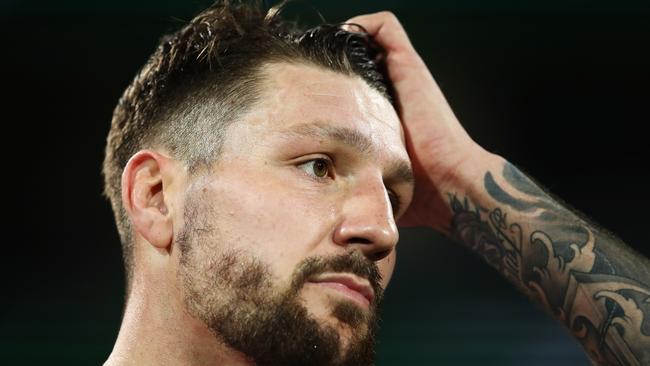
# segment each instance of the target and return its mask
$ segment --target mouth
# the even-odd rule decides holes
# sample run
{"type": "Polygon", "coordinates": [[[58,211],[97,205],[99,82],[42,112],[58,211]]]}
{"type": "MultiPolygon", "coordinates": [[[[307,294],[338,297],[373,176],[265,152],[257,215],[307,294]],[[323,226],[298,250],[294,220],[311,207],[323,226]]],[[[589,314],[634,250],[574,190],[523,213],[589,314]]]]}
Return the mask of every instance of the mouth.
{"type": "Polygon", "coordinates": [[[358,277],[350,273],[327,273],[316,276],[308,282],[325,289],[336,291],[339,295],[344,296],[356,302],[365,307],[368,307],[373,301],[375,296],[374,291],[367,280],[358,277]]]}

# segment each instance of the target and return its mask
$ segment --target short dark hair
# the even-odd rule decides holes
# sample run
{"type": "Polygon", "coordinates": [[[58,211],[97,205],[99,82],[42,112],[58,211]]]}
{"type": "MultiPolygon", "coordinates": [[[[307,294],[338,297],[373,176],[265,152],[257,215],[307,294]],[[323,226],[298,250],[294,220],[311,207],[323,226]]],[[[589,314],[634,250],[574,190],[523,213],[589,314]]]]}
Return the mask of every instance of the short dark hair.
{"type": "Polygon", "coordinates": [[[163,147],[194,171],[202,165],[211,163],[217,158],[224,136],[225,128],[250,107],[259,97],[262,67],[271,62],[302,63],[324,68],[352,76],[357,75],[390,100],[385,82],[375,60],[381,51],[360,26],[357,33],[342,29],[342,24],[325,24],[303,31],[293,23],[282,19],[280,15],[283,3],[266,11],[259,3],[230,2],[218,1],[203,11],[177,32],[162,38],[159,46],[125,91],[115,109],[107,142],[103,166],[104,192],[111,202],[122,244],[124,262],[128,284],[132,275],[132,228],[121,201],[121,175],[128,160],[141,149],[163,147]]]}

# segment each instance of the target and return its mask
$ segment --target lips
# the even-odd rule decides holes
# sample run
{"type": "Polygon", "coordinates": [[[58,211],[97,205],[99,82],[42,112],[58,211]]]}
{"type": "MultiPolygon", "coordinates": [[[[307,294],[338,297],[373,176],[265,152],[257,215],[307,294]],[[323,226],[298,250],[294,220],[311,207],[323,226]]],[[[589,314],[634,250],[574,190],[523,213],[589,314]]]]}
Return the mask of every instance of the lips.
{"type": "Polygon", "coordinates": [[[312,278],[309,282],[335,289],[344,293],[351,297],[359,299],[362,302],[372,303],[374,299],[374,291],[367,280],[358,277],[352,274],[344,273],[327,273],[312,278]]]}

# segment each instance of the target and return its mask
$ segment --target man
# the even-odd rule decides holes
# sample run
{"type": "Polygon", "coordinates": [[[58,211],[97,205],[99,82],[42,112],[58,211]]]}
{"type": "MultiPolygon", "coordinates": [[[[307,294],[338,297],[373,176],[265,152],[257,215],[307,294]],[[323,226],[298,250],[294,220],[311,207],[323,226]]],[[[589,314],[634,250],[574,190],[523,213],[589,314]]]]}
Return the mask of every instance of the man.
{"type": "Polygon", "coordinates": [[[216,3],[163,43],[120,99],[109,134],[104,169],[107,194],[113,206],[122,241],[128,282],[127,304],[118,340],[107,364],[186,364],[360,365],[373,363],[377,310],[394,268],[398,226],[429,226],[469,246],[530,297],[544,306],[573,332],[595,364],[650,364],[650,338],[644,320],[650,301],[650,267],[647,261],[615,238],[565,208],[504,159],[481,148],[465,133],[396,18],[387,12],[353,18],[345,26],[325,25],[303,32],[290,28],[273,8],[268,14],[255,6],[216,3]],[[383,64],[388,81],[378,72],[383,64]],[[378,54],[375,42],[386,52],[378,54]]]}

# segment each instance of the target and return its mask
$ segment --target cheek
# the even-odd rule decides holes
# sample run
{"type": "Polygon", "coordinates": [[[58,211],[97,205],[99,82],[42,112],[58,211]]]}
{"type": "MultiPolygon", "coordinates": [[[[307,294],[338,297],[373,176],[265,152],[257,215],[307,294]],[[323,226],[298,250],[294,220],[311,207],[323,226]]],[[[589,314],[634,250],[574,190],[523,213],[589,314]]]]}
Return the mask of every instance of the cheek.
{"type": "Polygon", "coordinates": [[[224,176],[210,185],[208,194],[213,197],[215,209],[220,212],[217,225],[225,236],[222,240],[231,246],[242,248],[259,257],[266,263],[272,264],[277,273],[290,273],[294,266],[327,239],[331,232],[334,219],[334,209],[318,195],[297,189],[280,180],[268,176],[260,177],[259,173],[239,168],[235,177],[224,176]]]}

